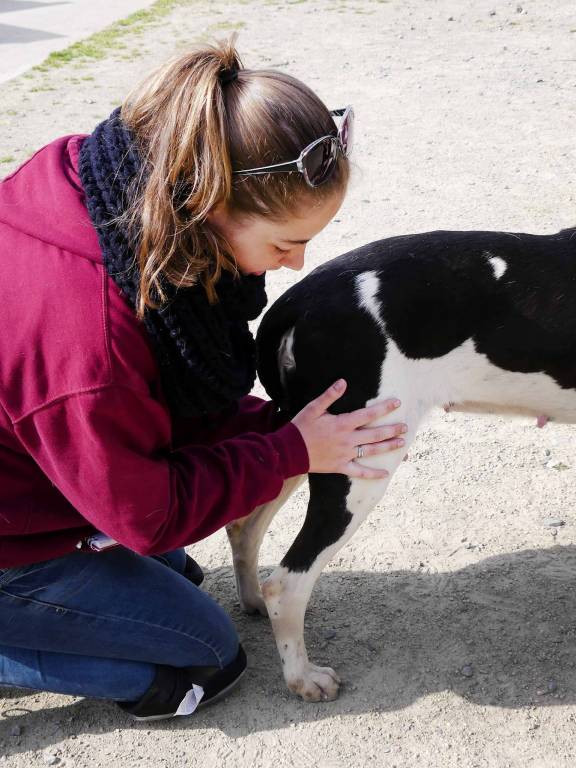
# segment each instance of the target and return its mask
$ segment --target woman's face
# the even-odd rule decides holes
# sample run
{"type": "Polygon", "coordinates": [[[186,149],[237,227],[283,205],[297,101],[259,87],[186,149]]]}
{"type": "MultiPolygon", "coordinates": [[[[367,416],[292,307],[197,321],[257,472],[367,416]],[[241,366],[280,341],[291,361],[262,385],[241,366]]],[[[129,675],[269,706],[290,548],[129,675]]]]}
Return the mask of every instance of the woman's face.
{"type": "Polygon", "coordinates": [[[233,215],[223,206],[218,206],[208,216],[209,222],[227,241],[236,260],[239,270],[244,274],[261,274],[269,270],[276,270],[282,267],[299,270],[303,267],[306,245],[314,237],[330,222],[340,208],[344,195],[339,194],[315,204],[296,215],[281,221],[261,216],[238,217],[233,215]]]}

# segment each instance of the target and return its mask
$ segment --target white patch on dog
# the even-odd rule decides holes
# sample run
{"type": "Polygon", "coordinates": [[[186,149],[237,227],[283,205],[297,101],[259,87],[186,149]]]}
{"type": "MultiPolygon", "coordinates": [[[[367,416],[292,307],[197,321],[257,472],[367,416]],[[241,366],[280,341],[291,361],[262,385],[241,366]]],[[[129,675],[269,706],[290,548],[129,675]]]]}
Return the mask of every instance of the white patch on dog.
{"type": "Polygon", "coordinates": [[[286,374],[288,370],[293,370],[296,366],[293,352],[294,334],[294,327],[293,327],[282,336],[279,346],[278,353],[278,364],[280,377],[283,387],[286,388],[286,374]]]}
{"type": "MultiPolygon", "coordinates": [[[[507,371],[491,363],[487,356],[476,351],[473,340],[469,339],[452,351],[440,358],[412,360],[404,356],[392,339],[388,337],[387,354],[382,366],[379,393],[373,402],[396,395],[416,413],[447,402],[454,403],[454,409],[474,412],[531,413],[537,416],[542,413],[542,402],[546,403],[547,414],[564,423],[573,423],[576,419],[576,396],[573,390],[561,388],[551,376],[543,372],[526,373],[507,371]]],[[[398,422],[398,410],[391,415],[398,422]]]]}
{"type": "MultiPolygon", "coordinates": [[[[478,413],[495,413],[539,416],[542,412],[542,402],[546,403],[547,414],[558,422],[576,423],[576,394],[571,390],[563,389],[546,373],[523,373],[506,371],[491,363],[485,355],[477,352],[471,339],[442,357],[431,359],[410,359],[405,356],[391,337],[387,333],[387,352],[381,370],[377,396],[367,402],[367,406],[391,397],[399,397],[402,405],[392,413],[373,422],[371,426],[404,422],[409,428],[404,436],[406,449],[411,445],[423,418],[430,409],[448,402],[452,404],[451,410],[478,413]]],[[[346,506],[355,516],[347,531],[346,539],[382,496],[389,480],[402,461],[403,451],[394,451],[363,458],[361,463],[368,466],[387,469],[391,476],[383,480],[352,479],[346,506]]],[[[344,543],[341,539],[330,547],[330,556],[334,555],[344,543]]]]}
{"type": "Polygon", "coordinates": [[[356,286],[359,296],[359,306],[367,311],[372,317],[380,328],[384,331],[384,324],[380,314],[380,308],[376,299],[376,295],[379,287],[379,279],[375,271],[367,271],[356,277],[356,286]]]}
{"type": "MultiPolygon", "coordinates": [[[[410,446],[425,414],[433,407],[449,402],[454,404],[451,410],[478,413],[495,413],[539,416],[542,412],[542,402],[546,403],[547,414],[558,422],[576,423],[576,394],[571,390],[563,389],[546,373],[523,373],[506,371],[491,363],[485,355],[477,352],[471,339],[442,357],[431,359],[410,359],[405,356],[391,337],[387,335],[387,353],[381,369],[378,395],[367,402],[367,406],[390,397],[399,397],[402,405],[392,413],[373,422],[371,426],[404,422],[409,428],[404,437],[407,450],[410,446]]],[[[361,517],[365,516],[382,495],[389,478],[385,481],[353,479],[347,501],[348,509],[361,517]]],[[[368,466],[387,469],[391,477],[401,462],[403,452],[394,451],[364,458],[361,462],[368,466]]],[[[333,545],[334,554],[343,545],[340,541],[333,545]]]]}
{"type": "Polygon", "coordinates": [[[493,255],[488,252],[484,253],[493,269],[495,278],[498,280],[502,277],[505,272],[507,268],[506,262],[501,258],[493,255]]]}

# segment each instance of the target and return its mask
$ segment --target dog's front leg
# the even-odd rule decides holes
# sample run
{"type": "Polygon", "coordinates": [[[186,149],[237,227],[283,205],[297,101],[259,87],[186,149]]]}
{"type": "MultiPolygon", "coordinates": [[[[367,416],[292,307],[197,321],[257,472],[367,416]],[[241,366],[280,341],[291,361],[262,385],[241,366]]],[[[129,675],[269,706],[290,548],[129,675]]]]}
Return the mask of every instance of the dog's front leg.
{"type": "Polygon", "coordinates": [[[257,570],[259,549],[264,535],[273,517],[288,498],[302,482],[307,475],[302,475],[286,480],[278,497],[272,501],[257,508],[250,515],[235,521],[226,527],[227,532],[232,551],[237,590],[241,607],[246,612],[251,614],[260,613],[267,616],[266,608],[261,592],[257,570]]]}
{"type": "Polygon", "coordinates": [[[290,690],[307,701],[327,701],[337,698],[341,680],[332,668],[317,666],[309,661],[304,638],[304,618],[309,598],[317,576],[323,567],[318,562],[318,567],[304,573],[294,572],[280,565],[262,585],[262,591],[272,625],[278,651],[281,659],[284,678],[290,690]]]}
{"type": "MultiPolygon", "coordinates": [[[[310,475],[310,500],[304,525],[284,559],[262,586],[262,591],[273,629],[278,650],[282,661],[284,677],[290,690],[308,701],[334,700],[337,696],[341,679],[332,668],[316,666],[309,661],[303,634],[306,607],[315,582],[326,564],[349,539],[384,493],[390,479],[376,480],[351,479],[343,475],[310,475]]],[[[393,474],[402,459],[402,453],[396,452],[378,458],[393,474]]]]}

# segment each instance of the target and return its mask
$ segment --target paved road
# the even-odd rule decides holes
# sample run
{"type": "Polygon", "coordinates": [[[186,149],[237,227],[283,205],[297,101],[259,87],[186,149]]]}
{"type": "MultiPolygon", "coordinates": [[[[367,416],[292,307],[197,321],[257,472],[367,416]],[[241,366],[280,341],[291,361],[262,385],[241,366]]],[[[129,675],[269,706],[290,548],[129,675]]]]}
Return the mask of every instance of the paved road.
{"type": "Polygon", "coordinates": [[[124,17],[135,11],[152,5],[154,0],[0,0],[0,83],[8,80],[39,63],[53,51],[61,49],[105,27],[114,21],[124,17]]]}

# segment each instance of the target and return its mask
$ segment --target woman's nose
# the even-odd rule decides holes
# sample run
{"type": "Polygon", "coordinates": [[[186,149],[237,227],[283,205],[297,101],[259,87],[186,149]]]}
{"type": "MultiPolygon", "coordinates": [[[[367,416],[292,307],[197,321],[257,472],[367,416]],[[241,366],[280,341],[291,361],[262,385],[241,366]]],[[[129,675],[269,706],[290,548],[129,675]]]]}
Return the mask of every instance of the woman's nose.
{"type": "Polygon", "coordinates": [[[305,249],[303,248],[300,252],[292,253],[289,257],[284,259],[284,266],[294,270],[299,270],[303,268],[304,264],[305,249]]]}

